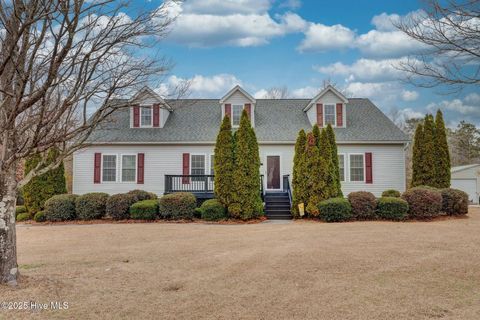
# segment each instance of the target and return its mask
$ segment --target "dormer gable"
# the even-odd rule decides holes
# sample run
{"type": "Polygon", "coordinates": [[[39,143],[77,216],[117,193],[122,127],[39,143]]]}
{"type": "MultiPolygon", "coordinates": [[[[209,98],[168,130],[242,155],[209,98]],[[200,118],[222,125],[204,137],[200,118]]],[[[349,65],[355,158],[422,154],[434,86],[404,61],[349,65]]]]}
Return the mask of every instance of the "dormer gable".
{"type": "Polygon", "coordinates": [[[130,110],[130,127],[135,128],[163,128],[167,120],[172,109],[164,100],[164,99],[149,87],[145,86],[140,90],[129,100],[130,110]]]}
{"type": "Polygon", "coordinates": [[[237,85],[228,92],[225,96],[220,99],[219,103],[222,110],[222,120],[225,115],[229,115],[232,123],[232,128],[237,128],[239,125],[241,115],[244,109],[246,110],[250,117],[252,127],[254,127],[255,119],[255,110],[256,100],[246,91],[238,85],[237,85]]]}
{"type": "Polygon", "coordinates": [[[321,127],[326,127],[329,123],[333,127],[342,128],[346,128],[346,104],[348,103],[348,99],[339,91],[331,85],[328,85],[313,98],[302,111],[306,112],[309,120],[312,125],[317,124],[321,127]]]}

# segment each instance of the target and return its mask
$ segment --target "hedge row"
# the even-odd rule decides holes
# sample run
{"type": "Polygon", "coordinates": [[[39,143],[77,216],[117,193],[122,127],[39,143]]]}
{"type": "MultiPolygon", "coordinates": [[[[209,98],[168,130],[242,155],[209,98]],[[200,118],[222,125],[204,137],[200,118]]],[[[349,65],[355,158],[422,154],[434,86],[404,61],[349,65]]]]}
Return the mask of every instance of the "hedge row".
{"type": "Polygon", "coordinates": [[[430,219],[438,216],[444,213],[448,215],[463,215],[468,213],[468,197],[466,193],[460,190],[450,188],[444,189],[438,189],[430,187],[416,187],[406,191],[402,194],[395,190],[388,190],[382,193],[382,197],[377,200],[372,193],[363,191],[349,193],[348,199],[340,198],[334,198],[320,202],[318,206],[319,212],[319,218],[327,222],[336,222],[354,220],[372,220],[376,219],[393,220],[397,221],[409,219],[430,219]]]}

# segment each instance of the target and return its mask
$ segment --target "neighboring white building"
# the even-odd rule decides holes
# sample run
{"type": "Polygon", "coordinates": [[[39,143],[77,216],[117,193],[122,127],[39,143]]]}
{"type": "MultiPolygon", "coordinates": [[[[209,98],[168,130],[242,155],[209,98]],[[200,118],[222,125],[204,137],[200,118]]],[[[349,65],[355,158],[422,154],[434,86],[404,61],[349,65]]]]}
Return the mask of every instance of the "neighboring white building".
{"type": "Polygon", "coordinates": [[[284,189],[285,175],[292,175],[294,144],[300,129],[310,130],[316,122],[321,127],[331,124],[334,128],[337,140],[342,180],[342,189],[345,195],[353,191],[366,190],[378,196],[387,189],[405,190],[405,146],[409,138],[368,99],[347,98],[330,85],[312,99],[255,99],[240,87],[236,86],[221,99],[200,99],[164,100],[147,87],[128,100],[122,100],[132,107],[116,111],[109,122],[97,129],[91,137],[92,146],[75,153],[73,164],[73,193],[80,194],[96,191],[111,194],[125,192],[134,189],[143,189],[160,195],[169,192],[183,190],[211,192],[213,184],[210,178],[188,177],[188,175],[213,175],[213,151],[217,134],[224,115],[229,114],[234,128],[238,126],[242,110],[246,109],[249,114],[258,139],[262,163],[261,172],[264,176],[264,190],[276,191],[284,189]]]}
{"type": "Polygon", "coordinates": [[[451,168],[451,187],[461,190],[465,192],[469,195],[469,200],[477,205],[479,202],[480,180],[480,164],[471,164],[469,165],[459,166],[451,168]]]}

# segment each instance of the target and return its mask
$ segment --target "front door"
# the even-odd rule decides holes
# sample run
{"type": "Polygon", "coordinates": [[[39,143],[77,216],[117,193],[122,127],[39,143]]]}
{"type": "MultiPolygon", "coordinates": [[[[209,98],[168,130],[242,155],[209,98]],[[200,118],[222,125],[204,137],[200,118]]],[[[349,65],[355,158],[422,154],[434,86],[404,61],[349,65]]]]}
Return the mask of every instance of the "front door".
{"type": "Polygon", "coordinates": [[[276,190],[280,189],[280,156],[276,155],[274,156],[267,156],[267,189],[274,190],[276,190]]]}

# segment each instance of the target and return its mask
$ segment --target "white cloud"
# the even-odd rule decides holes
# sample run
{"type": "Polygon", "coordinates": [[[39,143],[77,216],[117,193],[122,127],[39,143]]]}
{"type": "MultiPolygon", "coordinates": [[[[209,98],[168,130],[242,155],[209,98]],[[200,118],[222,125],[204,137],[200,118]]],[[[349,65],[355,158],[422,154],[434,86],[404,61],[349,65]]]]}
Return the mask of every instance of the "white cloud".
{"type": "Polygon", "coordinates": [[[331,26],[320,24],[311,23],[305,33],[305,38],[298,47],[298,50],[302,52],[309,51],[322,51],[336,49],[342,49],[354,46],[355,32],[344,26],[339,24],[331,26]]]}
{"type": "Polygon", "coordinates": [[[179,87],[182,83],[189,82],[189,96],[195,98],[219,98],[225,94],[236,85],[242,85],[241,80],[230,74],[219,74],[211,76],[196,75],[191,78],[183,78],[173,75],[168,78],[168,80],[155,90],[162,95],[167,96],[172,93],[172,90],[179,87]]]}
{"type": "Polygon", "coordinates": [[[440,102],[431,103],[427,106],[427,110],[434,113],[437,109],[455,112],[464,116],[480,116],[480,105],[475,105],[467,103],[465,100],[459,99],[455,99],[451,100],[444,100],[440,102]]]}
{"type": "Polygon", "coordinates": [[[286,0],[281,3],[280,3],[279,7],[282,8],[296,9],[300,8],[302,4],[300,0],[286,0]]]}
{"type": "Polygon", "coordinates": [[[209,0],[205,2],[197,1],[182,3],[175,3],[170,5],[171,16],[178,16],[172,27],[169,39],[192,47],[207,47],[224,45],[245,47],[262,45],[268,43],[271,38],[283,36],[292,32],[299,32],[304,30],[307,24],[301,17],[294,13],[288,12],[282,15],[276,15],[274,20],[267,11],[270,7],[270,1],[257,1],[244,0],[239,2],[229,1],[209,0]],[[213,9],[208,9],[211,5],[213,9]]]}
{"type": "Polygon", "coordinates": [[[468,94],[465,98],[464,101],[467,103],[480,106],[480,94],[474,93],[470,93],[472,94],[468,94]]]}
{"type": "Polygon", "coordinates": [[[414,101],[418,99],[419,95],[419,93],[415,91],[405,90],[403,90],[401,96],[404,101],[414,101]]]}
{"type": "Polygon", "coordinates": [[[371,57],[399,57],[415,53],[420,51],[424,48],[420,43],[412,39],[401,31],[384,31],[372,30],[367,33],[360,35],[356,40],[356,47],[365,55],[371,57]]]}
{"type": "Polygon", "coordinates": [[[264,89],[261,89],[254,93],[254,98],[259,99],[261,99],[265,97],[266,95],[267,97],[268,91],[264,89]]]}
{"type": "Polygon", "coordinates": [[[308,86],[305,87],[296,89],[291,92],[291,97],[294,98],[312,98],[320,92],[320,88],[316,87],[308,86]]]}

